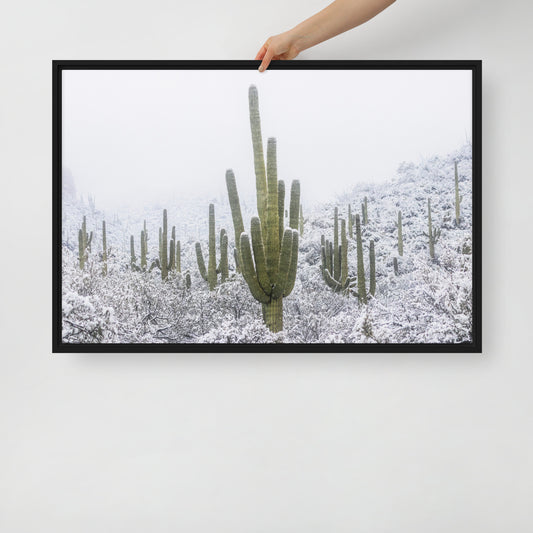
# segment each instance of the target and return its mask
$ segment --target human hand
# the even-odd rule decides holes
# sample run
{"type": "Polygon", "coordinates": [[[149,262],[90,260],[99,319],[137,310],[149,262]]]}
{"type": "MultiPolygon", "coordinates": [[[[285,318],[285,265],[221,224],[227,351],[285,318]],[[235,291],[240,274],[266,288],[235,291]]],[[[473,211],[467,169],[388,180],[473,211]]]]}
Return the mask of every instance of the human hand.
{"type": "Polygon", "coordinates": [[[269,37],[256,56],[255,60],[263,60],[258,71],[263,72],[267,68],[272,60],[287,60],[294,59],[300,52],[296,44],[297,38],[290,32],[285,32],[275,36],[269,37]]]}

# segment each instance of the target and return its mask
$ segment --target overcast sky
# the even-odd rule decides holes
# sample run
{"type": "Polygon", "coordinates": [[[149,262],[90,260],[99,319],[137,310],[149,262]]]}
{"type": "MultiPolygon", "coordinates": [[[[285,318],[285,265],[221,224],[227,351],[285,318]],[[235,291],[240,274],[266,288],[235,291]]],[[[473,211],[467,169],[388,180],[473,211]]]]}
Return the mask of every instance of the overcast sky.
{"type": "Polygon", "coordinates": [[[65,70],[63,74],[63,166],[71,170],[79,193],[94,195],[98,207],[109,208],[125,203],[131,204],[164,200],[168,196],[206,195],[210,198],[225,193],[225,170],[233,168],[241,194],[255,194],[255,180],[248,110],[248,86],[253,83],[258,87],[264,144],[270,135],[278,139],[278,177],[288,185],[293,178],[301,181],[303,205],[329,199],[360,181],[391,179],[401,161],[415,161],[434,154],[446,154],[471,139],[471,72],[446,70],[376,71],[346,70],[268,71],[261,74],[254,70],[185,70],[145,71],[65,70]]]}

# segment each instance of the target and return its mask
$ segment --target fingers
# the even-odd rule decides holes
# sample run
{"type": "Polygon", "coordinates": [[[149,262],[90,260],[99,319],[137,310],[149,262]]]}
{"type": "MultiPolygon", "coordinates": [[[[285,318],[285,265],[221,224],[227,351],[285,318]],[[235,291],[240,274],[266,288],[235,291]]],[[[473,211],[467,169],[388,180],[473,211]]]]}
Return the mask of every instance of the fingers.
{"type": "Polygon", "coordinates": [[[271,61],[275,54],[273,47],[269,47],[263,57],[261,65],[259,67],[259,72],[263,72],[269,65],[271,61]]]}
{"type": "Polygon", "coordinates": [[[255,60],[262,60],[264,57],[267,50],[267,44],[265,43],[261,48],[257,54],[255,58],[255,60]]]}

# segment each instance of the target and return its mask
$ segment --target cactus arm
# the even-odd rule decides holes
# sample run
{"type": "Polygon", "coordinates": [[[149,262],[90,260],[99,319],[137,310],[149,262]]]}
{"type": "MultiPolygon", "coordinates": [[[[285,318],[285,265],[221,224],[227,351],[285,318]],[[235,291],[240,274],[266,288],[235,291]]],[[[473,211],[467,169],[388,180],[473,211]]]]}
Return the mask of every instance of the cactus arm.
{"type": "Polygon", "coordinates": [[[174,270],[175,266],[173,265],[175,265],[174,260],[175,262],[175,243],[174,239],[171,239],[169,245],[169,259],[170,257],[169,264],[169,268],[171,271],[174,270]]]}
{"type": "Polygon", "coordinates": [[[346,223],[344,219],[341,219],[341,268],[340,277],[339,281],[341,285],[345,284],[348,277],[348,263],[347,254],[348,246],[346,232],[346,223]]]}
{"type": "Polygon", "coordinates": [[[79,257],[79,263],[80,269],[84,269],[84,257],[83,236],[83,231],[81,228],[78,232],[78,237],[79,257]]]}
{"type": "Polygon", "coordinates": [[[253,261],[249,238],[246,233],[241,233],[240,244],[242,264],[242,271],[251,293],[254,298],[260,302],[266,304],[270,302],[270,296],[265,293],[261,287],[257,279],[253,261]]]}
{"type": "Polygon", "coordinates": [[[267,199],[267,176],[265,170],[265,164],[263,150],[263,146],[261,130],[261,123],[259,109],[258,92],[256,87],[253,84],[249,89],[249,111],[251,132],[254,157],[254,165],[256,177],[257,208],[260,219],[263,225],[266,223],[267,199]]]}
{"type": "Polygon", "coordinates": [[[163,226],[162,235],[161,258],[161,269],[162,279],[166,280],[168,276],[168,255],[167,232],[168,228],[167,219],[167,211],[165,208],[163,211],[163,226]]]}
{"type": "Polygon", "coordinates": [[[221,240],[220,246],[221,250],[221,256],[220,261],[221,265],[220,269],[221,275],[221,282],[224,283],[229,276],[228,259],[228,238],[227,233],[223,229],[223,234],[221,240]]]}
{"type": "Polygon", "coordinates": [[[215,225],[215,217],[214,204],[209,204],[209,235],[208,254],[209,252],[208,261],[208,272],[207,272],[209,288],[210,290],[214,290],[217,282],[216,261],[216,248],[215,225]]]}
{"type": "Polygon", "coordinates": [[[357,278],[358,288],[359,302],[367,304],[366,288],[364,267],[363,252],[361,233],[361,224],[359,214],[356,214],[355,222],[356,222],[357,255],[357,278]]]}
{"type": "Polygon", "coordinates": [[[207,276],[207,272],[201,247],[200,243],[196,241],[195,245],[197,261],[199,271],[202,278],[206,281],[208,280],[207,276]]]}
{"type": "Polygon", "coordinates": [[[338,215],[338,209],[339,208],[335,207],[334,214],[334,228],[333,251],[333,278],[338,281],[340,277],[341,264],[341,260],[339,246],[339,238],[338,215]]]}
{"type": "Polygon", "coordinates": [[[278,209],[278,201],[277,194],[278,190],[276,162],[276,140],[273,138],[269,138],[267,148],[267,177],[268,195],[266,211],[266,223],[264,225],[260,216],[261,223],[264,234],[264,240],[266,251],[266,256],[267,270],[270,280],[273,281],[277,279],[279,257],[280,249],[279,232],[278,209]]]}
{"type": "Polygon", "coordinates": [[[292,243],[291,258],[287,279],[283,293],[283,296],[288,296],[293,290],[296,278],[298,260],[299,244],[299,233],[293,229],[292,239],[292,243]]]}
{"type": "Polygon", "coordinates": [[[284,233],[281,246],[281,252],[279,256],[278,275],[274,286],[272,290],[272,299],[277,299],[282,297],[287,284],[288,275],[291,263],[292,241],[293,234],[291,229],[287,228],[284,233]]]}
{"type": "MultiPolygon", "coordinates": [[[[237,251],[237,258],[239,254],[240,240],[240,236],[244,231],[244,227],[238,192],[237,190],[235,177],[232,170],[226,170],[226,182],[230,206],[235,234],[235,247],[237,251]]],[[[240,268],[240,261],[236,261],[237,267],[240,268]]]]}
{"type": "Polygon", "coordinates": [[[279,241],[281,244],[282,240],[284,231],[284,216],[285,210],[284,206],[285,198],[285,185],[283,180],[278,180],[278,209],[279,231],[279,241]]]}
{"type": "Polygon", "coordinates": [[[175,259],[176,268],[177,272],[181,272],[181,244],[179,240],[178,240],[176,244],[176,261],[175,259]]]}
{"type": "Polygon", "coordinates": [[[272,291],[272,286],[271,279],[268,274],[267,263],[266,264],[265,249],[262,234],[261,223],[259,217],[253,217],[251,221],[251,236],[253,252],[255,260],[255,265],[258,283],[266,295],[270,295],[272,291]]]}
{"type": "Polygon", "coordinates": [[[289,226],[294,230],[298,230],[298,222],[300,207],[300,184],[299,180],[293,180],[291,187],[290,205],[289,222],[289,226]]]}

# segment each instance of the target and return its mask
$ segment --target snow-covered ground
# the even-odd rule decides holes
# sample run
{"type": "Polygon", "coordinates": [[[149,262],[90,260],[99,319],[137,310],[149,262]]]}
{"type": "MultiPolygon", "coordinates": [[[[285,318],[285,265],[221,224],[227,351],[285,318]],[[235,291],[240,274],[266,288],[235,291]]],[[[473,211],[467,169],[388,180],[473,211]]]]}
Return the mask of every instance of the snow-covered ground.
{"type": "MultiPolygon", "coordinates": [[[[301,237],[297,278],[293,291],[284,301],[284,331],[277,334],[271,334],[262,321],[260,304],[255,301],[242,277],[234,272],[233,253],[229,251],[231,279],[211,292],[198,273],[194,244],[199,239],[205,254],[207,250],[208,203],[215,203],[217,236],[221,226],[227,230],[232,248],[234,233],[227,198],[174,200],[167,205],[154,205],[142,210],[124,210],[116,213],[99,211],[98,206],[64,194],[62,230],[63,251],[62,284],[63,343],[74,343],[463,343],[472,341],[472,160],[470,145],[465,145],[454,153],[430,158],[420,164],[402,163],[394,179],[385,183],[359,183],[338,197],[337,202],[303,207],[306,224],[301,237]],[[332,240],[334,207],[339,207],[339,217],[346,218],[349,203],[357,214],[365,195],[368,199],[368,224],[362,227],[367,286],[369,273],[368,243],[374,239],[376,254],[376,295],[365,305],[360,305],[355,297],[337,294],[327,287],[321,276],[320,246],[321,234],[332,240]],[[182,250],[182,272],[190,271],[193,286],[187,291],[183,274],[172,273],[166,282],[162,282],[159,269],[144,273],[130,270],[130,235],[134,235],[137,257],[140,249],[140,232],[146,219],[149,263],[158,256],[158,234],[164,207],[168,210],[169,231],[174,224],[182,250]],[[88,264],[82,272],[78,264],[78,232],[84,214],[87,218],[87,230],[95,232],[88,264]],[[427,198],[431,199],[433,227],[442,230],[435,247],[435,259],[430,259],[427,232],[427,198]],[[460,226],[455,225],[454,160],[458,163],[460,193],[462,197],[460,226]],[[107,225],[107,243],[110,250],[107,276],[102,276],[102,219],[107,225]],[[402,211],[404,247],[403,257],[398,256],[396,220],[398,210],[402,211]],[[394,273],[393,260],[398,258],[399,276],[394,273]]],[[[355,276],[357,266],[355,240],[350,240],[348,254],[349,272],[355,276]]],[[[255,209],[252,201],[241,201],[246,228],[255,209]]]]}

